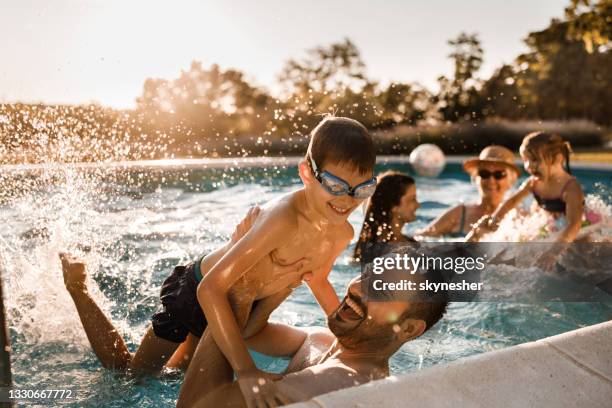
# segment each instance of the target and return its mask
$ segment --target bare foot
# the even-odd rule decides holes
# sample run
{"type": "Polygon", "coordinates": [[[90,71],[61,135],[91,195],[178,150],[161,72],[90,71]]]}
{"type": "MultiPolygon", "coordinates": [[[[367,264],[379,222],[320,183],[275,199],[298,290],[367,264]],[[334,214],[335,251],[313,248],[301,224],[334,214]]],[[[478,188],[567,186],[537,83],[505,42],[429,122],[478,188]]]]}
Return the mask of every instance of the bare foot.
{"type": "Polygon", "coordinates": [[[87,276],[86,269],[86,264],[80,259],[68,253],[61,252],[59,255],[62,265],[63,274],[65,286],[69,292],[76,290],[86,291],[86,280],[87,276]]]}

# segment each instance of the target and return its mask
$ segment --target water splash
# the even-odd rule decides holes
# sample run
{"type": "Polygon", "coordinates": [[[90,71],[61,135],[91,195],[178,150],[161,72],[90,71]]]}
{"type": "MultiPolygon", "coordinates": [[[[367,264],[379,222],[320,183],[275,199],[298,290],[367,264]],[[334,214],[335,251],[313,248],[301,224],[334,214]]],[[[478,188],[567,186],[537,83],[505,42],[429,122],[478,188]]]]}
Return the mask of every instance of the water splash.
{"type": "MultiPolygon", "coordinates": [[[[552,241],[564,227],[564,218],[556,220],[547,212],[539,208],[527,212],[520,209],[514,209],[509,212],[500,223],[499,227],[495,232],[483,236],[482,241],[501,242],[519,242],[552,241]]],[[[606,203],[599,194],[587,194],[585,198],[585,204],[583,228],[576,239],[587,239],[592,242],[608,241],[612,235],[612,206],[606,203]]]]}

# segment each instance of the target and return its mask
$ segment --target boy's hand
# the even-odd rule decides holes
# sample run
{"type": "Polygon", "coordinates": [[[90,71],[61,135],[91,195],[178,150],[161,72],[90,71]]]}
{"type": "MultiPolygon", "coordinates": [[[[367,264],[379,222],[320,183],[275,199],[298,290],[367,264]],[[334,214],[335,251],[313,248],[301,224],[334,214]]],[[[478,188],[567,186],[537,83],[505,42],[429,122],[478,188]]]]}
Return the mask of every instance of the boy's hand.
{"type": "Polygon", "coordinates": [[[258,408],[275,407],[287,404],[291,402],[288,397],[279,390],[274,382],[281,379],[283,375],[270,373],[260,370],[256,370],[240,375],[237,381],[246,404],[247,408],[258,408]]]}
{"type": "Polygon", "coordinates": [[[86,290],[86,266],[84,262],[70,254],[62,252],[58,254],[62,264],[62,268],[65,286],[69,291],[78,290],[86,290]]]}
{"type": "Polygon", "coordinates": [[[231,242],[234,243],[238,242],[251,228],[253,224],[259,215],[261,210],[259,206],[255,205],[255,206],[250,207],[246,215],[240,222],[236,227],[234,231],[231,236],[231,242]]]}

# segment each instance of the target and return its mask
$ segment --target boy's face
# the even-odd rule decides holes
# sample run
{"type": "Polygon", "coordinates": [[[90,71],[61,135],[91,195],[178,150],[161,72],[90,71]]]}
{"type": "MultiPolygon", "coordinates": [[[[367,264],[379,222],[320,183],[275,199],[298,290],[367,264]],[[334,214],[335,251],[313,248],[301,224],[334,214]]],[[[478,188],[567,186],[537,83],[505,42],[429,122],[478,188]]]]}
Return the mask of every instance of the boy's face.
{"type": "MultiPolygon", "coordinates": [[[[347,194],[336,196],[331,194],[325,190],[314,176],[306,163],[310,181],[306,186],[311,185],[311,190],[314,197],[314,204],[321,215],[322,215],[333,224],[340,224],[346,221],[351,212],[365,200],[357,199],[347,194]]],[[[351,186],[351,188],[370,180],[373,176],[372,172],[365,174],[360,174],[358,170],[351,165],[340,163],[329,163],[319,170],[326,171],[343,180],[351,186]]]]}

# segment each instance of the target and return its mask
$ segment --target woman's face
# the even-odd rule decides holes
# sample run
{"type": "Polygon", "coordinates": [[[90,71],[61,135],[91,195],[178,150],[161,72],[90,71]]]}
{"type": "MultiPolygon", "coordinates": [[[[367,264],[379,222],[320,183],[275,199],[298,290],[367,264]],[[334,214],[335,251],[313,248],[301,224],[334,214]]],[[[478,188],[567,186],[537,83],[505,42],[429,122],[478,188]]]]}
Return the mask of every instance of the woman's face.
{"type": "Polygon", "coordinates": [[[512,185],[512,170],[508,169],[508,167],[498,164],[490,163],[482,163],[478,166],[475,179],[478,186],[481,197],[494,198],[503,197],[512,185]]]}
{"type": "Polygon", "coordinates": [[[416,210],[421,206],[417,200],[417,194],[416,187],[413,183],[413,185],[408,186],[398,205],[392,208],[393,215],[400,221],[405,223],[414,221],[416,218],[416,210]]]}

